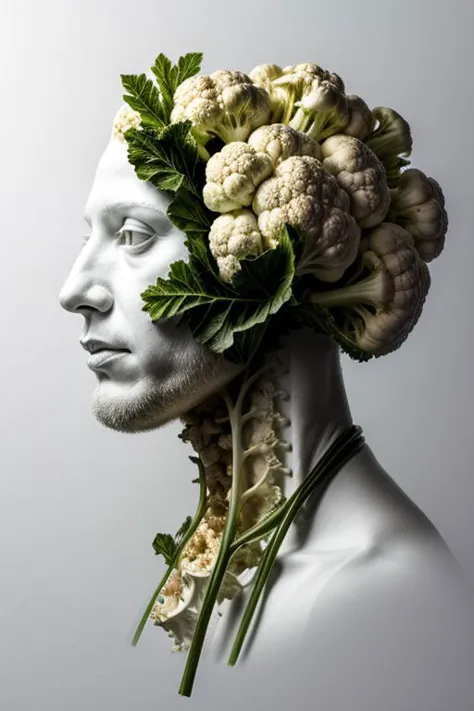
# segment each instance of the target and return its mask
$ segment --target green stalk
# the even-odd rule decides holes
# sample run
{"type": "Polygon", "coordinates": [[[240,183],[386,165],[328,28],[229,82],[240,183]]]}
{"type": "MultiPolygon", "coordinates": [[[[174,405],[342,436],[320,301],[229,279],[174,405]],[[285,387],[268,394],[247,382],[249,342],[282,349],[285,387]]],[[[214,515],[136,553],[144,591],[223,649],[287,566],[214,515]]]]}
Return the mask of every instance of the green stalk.
{"type": "Polygon", "coordinates": [[[229,549],[236,533],[242,482],[242,453],[240,423],[241,410],[244,396],[248,389],[248,381],[240,392],[234,408],[226,391],[223,396],[228,408],[231,427],[233,460],[232,464],[233,480],[230,495],[229,508],[217,559],[211,573],[203,602],[187,657],[186,664],[178,694],[190,697],[205,637],[216,599],[220,588],[231,556],[229,549]]]}
{"type": "Polygon", "coordinates": [[[243,616],[229,657],[228,664],[234,666],[238,658],[249,627],[259,600],[267,581],[282,542],[290,526],[303,504],[314,491],[321,490],[339,470],[364,444],[364,440],[360,426],[352,426],[341,435],[331,446],[316,465],[303,483],[288,500],[284,506],[285,510],[283,518],[267,546],[261,559],[250,597],[243,616]]]}
{"type": "Polygon", "coordinates": [[[197,463],[199,470],[200,496],[197,509],[190,525],[177,548],[175,556],[172,562],[168,567],[151,598],[145,611],[138,625],[132,640],[132,646],[137,646],[147,621],[157,598],[168,579],[174,569],[178,567],[180,558],[185,548],[201,521],[205,511],[207,494],[204,468],[201,461],[195,457],[190,457],[191,460],[197,463]]]}

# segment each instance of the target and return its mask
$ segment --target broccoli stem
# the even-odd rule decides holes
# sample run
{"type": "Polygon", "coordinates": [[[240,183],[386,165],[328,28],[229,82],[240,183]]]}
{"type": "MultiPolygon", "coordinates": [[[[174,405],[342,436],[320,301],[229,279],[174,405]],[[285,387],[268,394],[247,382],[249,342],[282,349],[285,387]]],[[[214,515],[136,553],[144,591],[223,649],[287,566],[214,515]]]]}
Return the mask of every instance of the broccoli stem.
{"type": "Polygon", "coordinates": [[[326,307],[334,307],[365,303],[370,305],[377,309],[383,308],[391,297],[393,293],[393,285],[380,259],[371,251],[366,251],[363,256],[364,265],[373,267],[372,273],[364,279],[349,286],[323,292],[312,292],[309,297],[309,301],[326,307]]]}

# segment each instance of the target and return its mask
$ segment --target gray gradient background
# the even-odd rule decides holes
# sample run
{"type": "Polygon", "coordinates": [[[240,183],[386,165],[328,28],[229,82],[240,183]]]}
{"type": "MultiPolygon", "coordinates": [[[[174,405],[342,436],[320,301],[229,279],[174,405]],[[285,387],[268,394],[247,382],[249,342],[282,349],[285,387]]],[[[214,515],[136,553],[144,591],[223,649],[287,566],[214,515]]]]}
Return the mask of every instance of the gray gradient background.
{"type": "Polygon", "coordinates": [[[431,265],[432,287],[421,322],[398,353],[365,365],[342,361],[352,411],[380,462],[435,523],[470,577],[474,581],[472,428],[472,280],[474,257],[472,226],[473,91],[472,86],[474,5],[468,0],[428,0],[309,2],[296,1],[182,2],[97,0],[28,2],[3,0],[0,7],[1,118],[1,348],[0,645],[0,709],[7,711],[109,710],[202,708],[202,698],[182,699],[176,693],[184,657],[169,654],[169,640],[161,630],[148,629],[136,651],[129,646],[132,629],[162,570],[149,545],[157,530],[174,530],[194,505],[193,471],[186,448],[176,437],[179,426],[134,437],[105,430],[93,418],[88,407],[95,380],[78,341],[83,319],[62,311],[56,298],[88,229],[81,217],[98,158],[109,137],[112,118],[121,101],[120,73],[146,72],[160,50],[175,59],[186,51],[204,51],[204,72],[226,67],[247,71],[260,62],[293,63],[312,60],[344,77],[348,91],[360,94],[369,104],[393,106],[411,122],[414,138],[413,164],[441,181],[451,223],[444,254],[431,265]]]}

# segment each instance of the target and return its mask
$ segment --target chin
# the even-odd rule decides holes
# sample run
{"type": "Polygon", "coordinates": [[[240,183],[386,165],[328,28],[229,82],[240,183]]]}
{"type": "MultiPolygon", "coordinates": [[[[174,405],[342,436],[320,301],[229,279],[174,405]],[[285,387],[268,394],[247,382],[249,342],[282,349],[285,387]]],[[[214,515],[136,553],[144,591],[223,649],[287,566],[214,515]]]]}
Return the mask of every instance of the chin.
{"type": "Polygon", "coordinates": [[[201,372],[193,373],[183,378],[171,378],[165,381],[152,378],[146,378],[132,385],[113,381],[109,379],[100,381],[93,393],[91,407],[94,416],[104,426],[115,431],[127,433],[137,433],[160,428],[176,419],[230,382],[241,371],[235,365],[225,362],[205,373],[201,372]]]}

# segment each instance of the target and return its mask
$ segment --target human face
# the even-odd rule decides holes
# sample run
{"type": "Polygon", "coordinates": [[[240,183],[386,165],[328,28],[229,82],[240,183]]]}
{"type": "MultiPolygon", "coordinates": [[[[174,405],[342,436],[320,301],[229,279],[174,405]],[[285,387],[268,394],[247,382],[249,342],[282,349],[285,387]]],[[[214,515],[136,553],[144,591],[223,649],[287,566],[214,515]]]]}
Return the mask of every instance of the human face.
{"type": "Polygon", "coordinates": [[[144,307],[140,294],[159,277],[166,277],[171,263],[179,259],[187,259],[184,234],[174,226],[165,214],[171,198],[148,182],[138,179],[127,157],[127,144],[113,139],[101,157],[87,202],[85,218],[89,226],[89,235],[60,292],[59,301],[66,310],[80,314],[85,318],[80,343],[91,352],[87,365],[98,378],[92,401],[92,410],[97,419],[107,427],[124,432],[136,432],[156,428],[182,414],[230,381],[239,371],[238,367],[197,343],[186,325],[177,318],[153,322],[144,307]]]}

